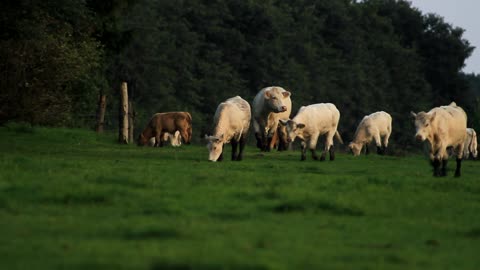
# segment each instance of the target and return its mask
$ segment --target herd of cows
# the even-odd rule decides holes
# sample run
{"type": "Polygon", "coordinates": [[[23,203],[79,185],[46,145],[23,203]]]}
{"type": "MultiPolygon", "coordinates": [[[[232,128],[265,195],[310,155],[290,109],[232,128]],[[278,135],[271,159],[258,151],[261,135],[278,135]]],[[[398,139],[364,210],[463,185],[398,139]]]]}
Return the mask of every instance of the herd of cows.
{"type": "MultiPolygon", "coordinates": [[[[324,160],[328,152],[330,160],[335,160],[334,145],[334,138],[343,144],[343,141],[337,129],[341,114],[334,104],[328,103],[319,103],[301,107],[293,118],[290,118],[292,103],[290,98],[291,93],[279,86],[272,86],[261,89],[255,97],[251,107],[249,103],[239,96],[232,97],[219,104],[214,116],[214,127],[212,135],[205,135],[210,161],[221,161],[223,157],[223,145],[228,143],[232,145],[232,160],[242,160],[244,149],[251,124],[254,130],[258,148],[267,151],[276,147],[280,150],[289,149],[292,142],[298,137],[301,142],[301,160],[305,160],[307,148],[311,151],[312,158],[324,160]],[[324,147],[320,156],[316,155],[316,146],[319,137],[324,135],[325,139],[324,147]]],[[[411,113],[415,123],[416,131],[415,138],[419,141],[427,143],[434,176],[446,176],[446,168],[449,155],[456,155],[456,165],[455,176],[460,176],[462,159],[471,156],[477,159],[477,139],[475,131],[467,126],[467,116],[463,109],[452,102],[451,104],[434,108],[427,112],[411,113]]],[[[179,146],[182,141],[189,145],[192,135],[192,118],[189,112],[168,112],[155,114],[150,120],[138,139],[138,145],[162,146],[164,142],[169,140],[173,146],[179,146]]],[[[377,145],[377,154],[384,154],[392,131],[392,117],[384,111],[379,111],[366,116],[361,121],[358,126],[353,139],[348,146],[354,156],[359,155],[364,147],[368,154],[368,146],[372,141],[377,145]]]]}

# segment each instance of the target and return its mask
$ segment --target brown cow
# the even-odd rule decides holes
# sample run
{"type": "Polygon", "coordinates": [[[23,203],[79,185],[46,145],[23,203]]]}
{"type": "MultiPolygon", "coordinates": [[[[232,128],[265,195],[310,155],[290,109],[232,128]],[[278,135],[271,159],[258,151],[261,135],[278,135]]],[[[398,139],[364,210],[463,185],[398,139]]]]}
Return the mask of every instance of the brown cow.
{"type": "Polygon", "coordinates": [[[163,140],[160,140],[166,132],[173,134],[178,130],[185,144],[189,144],[192,136],[192,118],[189,112],[166,112],[164,113],[157,113],[152,117],[143,131],[139,136],[138,141],[138,145],[143,145],[147,144],[150,139],[155,136],[156,146],[163,146],[163,140]]]}

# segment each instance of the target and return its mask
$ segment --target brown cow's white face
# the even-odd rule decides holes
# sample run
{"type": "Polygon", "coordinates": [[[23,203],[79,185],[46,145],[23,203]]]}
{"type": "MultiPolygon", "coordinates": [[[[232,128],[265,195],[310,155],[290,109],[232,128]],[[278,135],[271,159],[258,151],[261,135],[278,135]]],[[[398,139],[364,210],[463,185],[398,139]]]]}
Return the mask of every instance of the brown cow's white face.
{"type": "Polygon", "coordinates": [[[289,98],[290,96],[290,92],[286,91],[282,92],[279,88],[272,88],[266,91],[265,92],[265,101],[268,106],[273,112],[278,113],[287,111],[287,107],[284,101],[284,99],[289,98]]]}
{"type": "Polygon", "coordinates": [[[350,144],[348,146],[350,150],[354,156],[359,156],[362,148],[363,146],[362,144],[358,143],[350,142],[350,144]]]}
{"type": "Polygon", "coordinates": [[[295,121],[291,120],[279,120],[279,124],[282,126],[286,126],[285,127],[286,138],[288,143],[293,142],[297,136],[303,139],[303,130],[305,126],[304,124],[300,123],[296,123],[295,121]]]}
{"type": "Polygon", "coordinates": [[[222,153],[223,149],[223,134],[219,137],[213,136],[209,136],[205,135],[205,139],[208,141],[207,145],[207,149],[209,150],[209,161],[211,161],[216,162],[222,153]]]}
{"type": "Polygon", "coordinates": [[[420,112],[417,114],[413,112],[411,112],[411,114],[415,119],[416,134],[415,135],[416,140],[422,142],[426,140],[432,133],[431,123],[435,117],[435,113],[431,114],[426,113],[424,112],[420,112]]]}

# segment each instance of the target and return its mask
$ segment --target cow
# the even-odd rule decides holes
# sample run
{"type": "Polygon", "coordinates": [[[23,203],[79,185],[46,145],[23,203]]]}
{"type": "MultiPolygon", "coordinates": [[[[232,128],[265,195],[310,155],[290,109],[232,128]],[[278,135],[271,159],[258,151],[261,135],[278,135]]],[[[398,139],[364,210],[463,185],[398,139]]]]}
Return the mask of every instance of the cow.
{"type": "Polygon", "coordinates": [[[272,87],[267,87],[260,90],[255,97],[252,104],[252,120],[258,147],[263,151],[269,151],[271,147],[270,144],[273,136],[277,129],[278,123],[280,119],[289,119],[292,105],[290,97],[291,97],[291,93],[278,86],[270,86],[272,87]]]}
{"type": "Polygon", "coordinates": [[[279,120],[280,125],[286,126],[286,136],[288,142],[293,142],[296,137],[300,138],[302,141],[302,148],[301,159],[302,161],[306,159],[306,151],[307,147],[311,150],[312,158],[318,160],[315,150],[319,136],[326,134],[325,145],[320,158],[321,161],[325,160],[326,152],[330,152],[330,160],[334,160],[335,156],[333,144],[333,137],[335,136],[339,142],[343,144],[342,138],[338,132],[337,129],[340,117],[340,113],[334,104],[328,103],[320,103],[307,106],[302,106],[294,118],[290,120],[279,120]]]}
{"type": "Polygon", "coordinates": [[[239,96],[236,96],[228,99],[225,101],[219,104],[214,116],[214,131],[212,136],[205,135],[205,139],[208,141],[207,146],[209,153],[209,160],[214,162],[223,160],[223,145],[229,143],[232,145],[232,152],[231,159],[234,161],[240,161],[243,157],[243,151],[245,146],[251,119],[251,109],[249,103],[239,96]],[[238,144],[239,146],[239,152],[237,156],[237,153],[238,144]]]}
{"type": "Polygon", "coordinates": [[[463,109],[453,102],[446,106],[435,107],[428,112],[422,112],[416,113],[412,111],[411,114],[413,116],[416,129],[415,137],[417,141],[426,142],[429,147],[429,152],[431,163],[433,166],[433,174],[435,177],[448,175],[446,170],[448,158],[447,148],[452,147],[456,157],[456,164],[455,177],[461,177],[461,164],[463,156],[463,151],[467,134],[466,130],[467,122],[467,116],[463,109]]]}
{"type": "Polygon", "coordinates": [[[478,146],[477,141],[477,136],[475,130],[471,128],[467,128],[466,133],[467,131],[467,136],[465,140],[464,147],[463,155],[463,159],[474,158],[472,159],[477,159],[478,155],[478,149],[477,151],[478,146]]]}
{"type": "Polygon", "coordinates": [[[356,156],[360,155],[362,149],[365,145],[367,155],[369,151],[368,145],[374,140],[377,148],[377,153],[381,155],[385,153],[392,130],[392,117],[387,113],[383,111],[379,111],[366,116],[362,119],[357,128],[354,137],[354,139],[350,142],[348,147],[353,155],[356,156]]]}
{"type": "Polygon", "coordinates": [[[139,136],[138,141],[138,145],[141,146],[147,144],[149,140],[153,137],[155,138],[155,146],[163,147],[163,141],[162,139],[165,133],[175,134],[178,130],[185,144],[190,144],[191,139],[192,135],[192,118],[189,112],[166,112],[164,113],[158,113],[154,114],[150,120],[145,128],[139,136]]]}
{"type": "MultiPolygon", "coordinates": [[[[173,135],[170,133],[166,132],[164,133],[162,138],[163,142],[165,142],[169,141],[170,143],[173,147],[177,147],[181,145],[182,144],[181,139],[180,132],[177,130],[173,135]]],[[[154,145],[155,147],[156,143],[155,137],[153,137],[148,141],[148,145],[153,147],[154,145]]]]}

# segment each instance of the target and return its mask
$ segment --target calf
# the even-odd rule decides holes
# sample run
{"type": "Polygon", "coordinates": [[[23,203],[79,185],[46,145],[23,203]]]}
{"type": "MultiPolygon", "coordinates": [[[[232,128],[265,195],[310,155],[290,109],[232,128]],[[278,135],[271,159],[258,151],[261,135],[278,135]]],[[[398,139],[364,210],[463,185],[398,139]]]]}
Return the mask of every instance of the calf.
{"type": "Polygon", "coordinates": [[[379,111],[371,114],[364,117],[358,126],[356,131],[354,137],[353,141],[348,146],[354,156],[359,156],[364,145],[366,149],[366,154],[369,154],[368,145],[374,140],[377,147],[377,154],[384,154],[386,149],[388,146],[388,141],[392,131],[392,117],[387,113],[383,111],[379,111]]]}
{"type": "Polygon", "coordinates": [[[307,146],[311,151],[313,159],[317,160],[318,158],[315,151],[318,139],[319,136],[325,134],[325,146],[320,158],[321,161],[325,160],[326,152],[330,152],[330,161],[335,159],[333,144],[333,137],[335,136],[342,144],[343,142],[337,130],[340,114],[335,105],[330,103],[320,103],[301,107],[296,116],[291,120],[280,120],[280,124],[286,127],[286,136],[288,142],[293,142],[296,137],[300,138],[302,141],[302,148],[301,159],[302,161],[306,159],[306,152],[307,146]]]}

